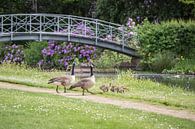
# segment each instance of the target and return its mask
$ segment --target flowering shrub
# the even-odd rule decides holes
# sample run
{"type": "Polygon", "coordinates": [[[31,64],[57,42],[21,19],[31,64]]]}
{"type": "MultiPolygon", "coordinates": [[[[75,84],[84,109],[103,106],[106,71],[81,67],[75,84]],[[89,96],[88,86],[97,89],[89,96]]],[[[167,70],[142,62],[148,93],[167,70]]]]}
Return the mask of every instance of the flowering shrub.
{"type": "MultiPolygon", "coordinates": [[[[47,68],[49,69],[54,67],[57,68],[67,68],[69,64],[73,62],[76,58],[81,62],[88,62],[92,60],[92,59],[96,57],[95,50],[96,52],[96,48],[88,45],[77,45],[70,43],[58,43],[51,40],[47,43],[41,42],[40,44],[35,42],[28,46],[25,50],[25,63],[28,65],[33,66],[37,65],[37,64],[43,68],[47,68]]],[[[92,38],[96,36],[94,31],[95,31],[93,27],[83,22],[79,22],[77,23],[73,24],[71,30],[71,34],[75,36],[82,36],[90,38],[92,38]]],[[[5,61],[20,63],[24,60],[24,56],[23,51],[20,50],[19,46],[13,45],[11,46],[7,46],[4,53],[5,57],[4,57],[2,62],[5,61]]],[[[110,32],[103,33],[99,35],[101,39],[105,40],[109,40],[111,41],[119,39],[120,42],[121,40],[121,32],[126,28],[125,32],[126,31],[128,26],[128,32],[129,32],[127,36],[131,38],[135,33],[133,31],[135,24],[131,18],[129,18],[127,23],[127,27],[122,28],[124,27],[119,28],[119,35],[112,35],[114,32],[110,34],[110,32]]],[[[68,31],[64,29],[59,31],[63,33],[68,33],[68,31]]],[[[101,28],[104,29],[104,26],[101,28]]]]}
{"type": "Polygon", "coordinates": [[[139,41],[138,43],[136,28],[137,30],[136,25],[132,18],[128,18],[126,25],[126,29],[128,29],[126,31],[128,32],[126,36],[127,39],[129,43],[129,46],[136,49],[139,49],[139,43],[138,45],[139,41]]]}
{"type": "Polygon", "coordinates": [[[128,28],[128,37],[130,38],[135,35],[135,32],[133,32],[134,26],[135,28],[135,23],[132,18],[128,18],[128,20],[126,24],[128,28]]]}
{"type": "Polygon", "coordinates": [[[83,35],[91,37],[89,36],[95,36],[95,34],[93,30],[88,26],[85,27],[85,24],[81,22],[77,24],[76,27],[75,31],[73,31],[73,34],[76,35],[83,35]]]}
{"type": "Polygon", "coordinates": [[[17,63],[21,64],[23,62],[24,58],[24,53],[22,49],[22,46],[16,45],[14,44],[10,46],[5,46],[4,49],[3,54],[3,58],[1,62],[3,63],[4,62],[8,62],[15,63],[19,64],[17,63]]]}
{"type": "Polygon", "coordinates": [[[60,44],[53,41],[49,41],[48,44],[48,46],[41,51],[43,58],[43,59],[38,62],[38,65],[45,68],[46,65],[52,67],[56,66],[58,67],[67,69],[68,65],[73,62],[76,58],[80,61],[78,62],[88,62],[92,59],[96,57],[95,50],[96,52],[96,48],[92,46],[86,45],[80,46],[82,45],[75,45],[71,43],[64,43],[60,44]]]}

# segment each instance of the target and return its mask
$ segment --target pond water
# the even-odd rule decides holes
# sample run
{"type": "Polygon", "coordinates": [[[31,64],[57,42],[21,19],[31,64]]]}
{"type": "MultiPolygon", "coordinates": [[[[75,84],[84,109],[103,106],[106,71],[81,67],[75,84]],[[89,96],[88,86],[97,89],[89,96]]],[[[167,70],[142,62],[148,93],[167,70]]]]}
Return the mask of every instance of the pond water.
{"type": "Polygon", "coordinates": [[[186,90],[193,91],[195,92],[195,75],[180,75],[164,74],[136,74],[134,75],[136,78],[143,79],[150,79],[157,82],[162,83],[163,83],[172,87],[180,87],[186,90]]]}

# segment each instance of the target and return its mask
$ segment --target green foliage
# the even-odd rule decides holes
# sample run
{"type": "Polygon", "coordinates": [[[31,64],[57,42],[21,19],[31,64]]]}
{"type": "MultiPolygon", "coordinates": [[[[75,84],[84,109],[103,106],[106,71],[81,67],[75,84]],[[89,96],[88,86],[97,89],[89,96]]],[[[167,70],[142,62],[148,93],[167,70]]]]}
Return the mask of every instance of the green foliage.
{"type": "Polygon", "coordinates": [[[4,43],[0,43],[0,60],[3,60],[4,54],[4,50],[3,49],[5,45],[4,43]]]}
{"type": "Polygon", "coordinates": [[[159,72],[161,72],[165,69],[170,69],[176,64],[177,60],[178,59],[176,59],[174,54],[168,51],[163,51],[165,52],[155,54],[151,59],[151,60],[150,64],[148,64],[150,69],[155,72],[161,73],[159,72]]]}
{"type": "Polygon", "coordinates": [[[120,63],[125,62],[129,62],[131,61],[131,57],[121,54],[119,54],[119,53],[107,50],[104,50],[101,54],[101,56],[93,62],[96,64],[97,68],[114,68],[120,64],[120,63]]]}
{"type": "Polygon", "coordinates": [[[6,50],[4,49],[6,45],[11,45],[11,43],[10,42],[4,43],[5,42],[0,42],[0,61],[2,61],[4,56],[6,56],[4,54],[5,52],[4,51],[6,50]]]}
{"type": "Polygon", "coordinates": [[[187,4],[195,4],[195,1],[193,0],[178,0],[180,1],[187,4]]]}
{"type": "Polygon", "coordinates": [[[24,51],[25,59],[25,63],[28,65],[33,66],[37,66],[37,63],[42,59],[42,55],[41,52],[43,48],[47,46],[48,43],[46,42],[30,42],[27,47],[24,51]]]}
{"type": "Polygon", "coordinates": [[[143,25],[138,26],[137,32],[138,34],[138,39],[140,43],[140,52],[144,58],[143,61],[144,64],[151,64],[152,60],[154,60],[154,58],[159,58],[154,56],[158,53],[162,53],[165,51],[170,51],[176,54],[176,57],[184,56],[185,57],[190,57],[194,52],[193,48],[195,47],[195,21],[177,21],[163,22],[160,24],[155,24],[149,23],[146,19],[143,24],[143,25]]]}
{"type": "Polygon", "coordinates": [[[102,19],[114,22],[120,23],[124,23],[128,17],[130,17],[137,20],[137,22],[141,22],[143,19],[148,18],[150,22],[151,21],[161,21],[170,19],[175,18],[181,18],[186,19],[194,17],[194,16],[192,12],[195,7],[191,5],[187,5],[177,0],[128,0],[97,0],[97,14],[100,19],[102,19]]]}
{"type": "Polygon", "coordinates": [[[191,59],[179,59],[181,60],[177,63],[176,64],[172,69],[168,70],[164,70],[165,73],[175,73],[190,74],[195,74],[195,59],[193,58],[191,59]]]}
{"type": "MultiPolygon", "coordinates": [[[[84,16],[88,15],[88,12],[91,5],[91,0],[37,0],[37,12],[40,13],[51,13],[66,14],[75,15],[84,16]]],[[[33,5],[33,1],[35,0],[0,0],[0,13],[21,13],[34,13],[36,12],[34,7],[33,5]]]]}
{"type": "MultiPolygon", "coordinates": [[[[68,14],[75,15],[92,17],[92,11],[96,8],[97,17],[106,20],[119,23],[124,23],[129,16],[135,19],[139,16],[138,22],[142,21],[144,18],[148,18],[151,22],[156,20],[159,21],[175,18],[182,18],[186,19],[194,17],[194,4],[193,0],[182,0],[178,1],[178,0],[138,0],[140,1],[134,0],[37,0],[37,13],[49,13],[68,14]],[[179,1],[188,1],[191,4],[186,4],[179,1]],[[92,4],[96,3],[96,5],[92,4]]],[[[0,14],[11,13],[36,13],[35,8],[33,5],[33,0],[0,0],[0,14]]]]}

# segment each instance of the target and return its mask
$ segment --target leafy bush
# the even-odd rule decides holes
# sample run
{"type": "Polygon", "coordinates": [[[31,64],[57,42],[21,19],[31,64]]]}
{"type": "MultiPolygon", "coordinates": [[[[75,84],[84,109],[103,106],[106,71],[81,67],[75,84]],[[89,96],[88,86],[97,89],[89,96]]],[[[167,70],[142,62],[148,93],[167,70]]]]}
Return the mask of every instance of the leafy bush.
{"type": "Polygon", "coordinates": [[[176,64],[172,69],[168,70],[164,70],[164,73],[175,73],[190,74],[195,74],[195,59],[193,58],[191,59],[179,59],[181,60],[177,63],[176,64]]]}
{"type": "Polygon", "coordinates": [[[169,52],[166,51],[166,52],[159,53],[155,54],[153,58],[151,59],[151,63],[149,65],[150,69],[155,72],[161,72],[165,69],[170,69],[176,64],[177,60],[175,57],[175,55],[173,53],[169,52]]]}
{"type": "Polygon", "coordinates": [[[47,42],[30,42],[32,43],[28,43],[28,45],[26,49],[24,50],[25,58],[25,63],[28,65],[32,66],[36,66],[37,64],[42,58],[41,50],[45,47],[47,46],[47,42]]]}
{"type": "Polygon", "coordinates": [[[120,64],[122,62],[129,62],[131,61],[131,57],[121,54],[120,54],[116,52],[105,50],[101,53],[101,56],[97,59],[95,61],[96,66],[97,64],[97,68],[113,68],[120,64]]]}
{"type": "Polygon", "coordinates": [[[151,64],[152,60],[154,60],[156,54],[161,53],[163,53],[163,51],[170,51],[176,54],[176,56],[181,57],[179,56],[190,57],[195,51],[192,49],[195,48],[195,21],[186,21],[188,22],[182,21],[177,21],[163,22],[160,24],[155,24],[149,23],[146,19],[143,24],[138,26],[137,31],[138,35],[138,39],[140,43],[140,52],[143,57],[143,63],[149,65],[147,64],[151,64]]]}
{"type": "Polygon", "coordinates": [[[0,43],[0,63],[3,59],[4,55],[4,48],[5,44],[4,43],[0,43]]]}
{"type": "Polygon", "coordinates": [[[78,45],[70,43],[58,43],[53,41],[49,41],[48,44],[48,46],[42,49],[41,54],[42,52],[42,60],[40,60],[38,64],[43,68],[48,68],[50,69],[54,67],[57,68],[63,69],[67,69],[70,63],[71,64],[76,58],[80,61],[78,62],[89,62],[94,58],[96,57],[95,50],[96,52],[96,48],[92,46],[86,45],[78,45]]]}
{"type": "Polygon", "coordinates": [[[185,21],[179,21],[163,22],[160,24],[152,24],[147,21],[145,21],[143,25],[138,27],[138,38],[140,42],[141,47],[141,51],[143,55],[147,55],[151,54],[165,50],[170,50],[176,53],[184,56],[188,56],[189,52],[191,52],[193,47],[195,46],[195,36],[194,38],[195,32],[195,22],[193,21],[183,22],[185,21]]]}
{"type": "Polygon", "coordinates": [[[14,63],[19,64],[17,63],[21,64],[23,62],[24,58],[23,46],[19,45],[12,44],[14,45],[6,45],[3,47],[2,48],[4,49],[1,49],[1,56],[2,54],[1,58],[2,56],[1,62],[7,62],[14,63]]]}
{"type": "MultiPolygon", "coordinates": [[[[175,18],[180,18],[184,19],[191,18],[189,17],[194,18],[194,14],[193,11],[195,7],[191,4],[187,5],[183,3],[178,0],[97,0],[97,4],[96,13],[98,18],[117,23],[124,23],[125,20],[126,22],[127,17],[131,17],[135,19],[136,19],[137,22],[141,22],[144,18],[148,18],[150,22],[151,21],[160,21],[167,20],[175,18]]],[[[193,0],[188,0],[191,1],[195,1],[193,0]]],[[[181,1],[185,1],[187,0],[183,0],[181,1]]]]}

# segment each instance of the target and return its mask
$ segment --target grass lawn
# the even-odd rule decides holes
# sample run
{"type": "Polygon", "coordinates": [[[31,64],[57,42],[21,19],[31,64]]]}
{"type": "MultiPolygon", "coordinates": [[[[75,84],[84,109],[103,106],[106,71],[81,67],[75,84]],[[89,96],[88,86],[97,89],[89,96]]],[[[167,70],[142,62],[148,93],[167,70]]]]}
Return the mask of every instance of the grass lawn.
{"type": "Polygon", "coordinates": [[[153,113],[149,113],[141,111],[130,109],[124,109],[114,106],[110,105],[98,104],[81,100],[66,98],[61,96],[46,94],[42,94],[25,92],[14,90],[10,90],[0,89],[0,129],[129,129],[190,129],[194,129],[195,125],[195,122],[188,120],[181,119],[168,116],[160,115],[153,113]]]}
{"type": "MultiPolygon", "coordinates": [[[[195,112],[195,93],[191,91],[187,91],[177,87],[174,88],[160,83],[149,81],[151,80],[139,80],[134,78],[130,76],[130,73],[126,72],[128,73],[122,73],[117,76],[113,78],[104,77],[96,78],[96,85],[90,90],[98,94],[99,95],[107,97],[112,97],[120,99],[124,99],[128,100],[129,99],[137,101],[143,101],[148,103],[159,104],[181,109],[186,109],[190,111],[195,112]],[[114,85],[123,85],[127,87],[128,87],[129,91],[128,90],[125,94],[121,94],[113,93],[109,92],[104,94],[100,94],[100,90],[99,87],[104,84],[109,84],[110,82],[114,85]]],[[[63,72],[56,71],[50,72],[46,72],[35,69],[27,68],[24,66],[19,66],[7,64],[2,64],[4,65],[0,65],[0,81],[4,81],[23,84],[30,86],[39,87],[53,88],[55,91],[55,87],[51,85],[47,84],[48,80],[53,77],[59,76],[63,76],[66,74],[63,72]]],[[[67,91],[70,92],[74,92],[72,91],[67,91]]]]}

